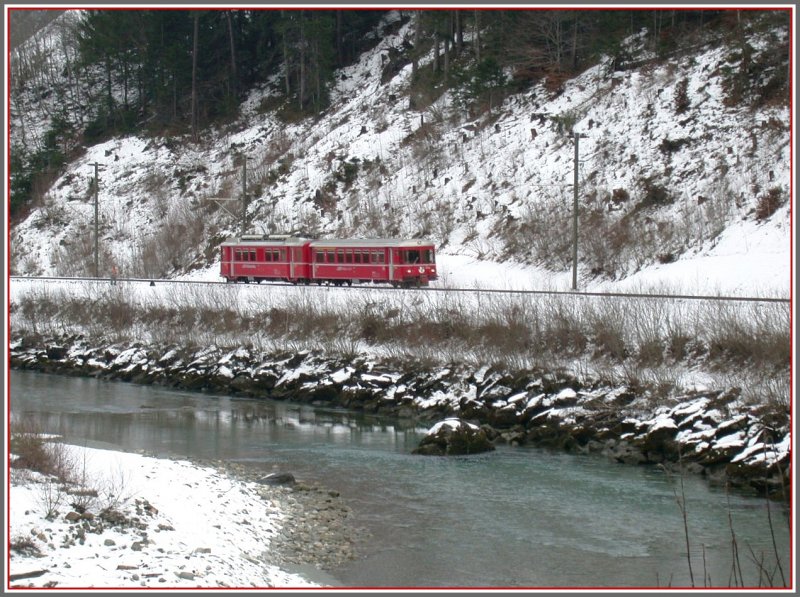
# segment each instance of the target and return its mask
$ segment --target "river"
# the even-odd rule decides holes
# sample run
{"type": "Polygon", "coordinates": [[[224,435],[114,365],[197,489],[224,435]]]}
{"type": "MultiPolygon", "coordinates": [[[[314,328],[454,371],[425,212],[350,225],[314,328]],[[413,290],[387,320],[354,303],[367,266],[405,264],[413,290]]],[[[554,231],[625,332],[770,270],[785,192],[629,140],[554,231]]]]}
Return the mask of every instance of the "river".
{"type": "Polygon", "coordinates": [[[282,402],[215,396],[85,378],[66,377],[16,370],[10,373],[11,415],[31,418],[46,431],[62,434],[69,442],[166,456],[237,461],[268,471],[291,471],[298,479],[322,484],[338,491],[353,509],[353,522],[370,530],[356,560],[329,572],[346,587],[487,587],[567,588],[628,587],[650,588],[691,585],[686,540],[678,498],[685,500],[694,585],[725,587],[732,586],[732,522],[747,586],[769,584],[764,569],[777,584],[782,582],[776,563],[773,535],[786,581],[790,574],[788,510],[758,497],[726,492],[695,476],[671,477],[657,467],[621,465],[596,455],[586,456],[538,449],[501,446],[494,452],[469,457],[443,458],[411,455],[426,429],[411,422],[282,402]]]}

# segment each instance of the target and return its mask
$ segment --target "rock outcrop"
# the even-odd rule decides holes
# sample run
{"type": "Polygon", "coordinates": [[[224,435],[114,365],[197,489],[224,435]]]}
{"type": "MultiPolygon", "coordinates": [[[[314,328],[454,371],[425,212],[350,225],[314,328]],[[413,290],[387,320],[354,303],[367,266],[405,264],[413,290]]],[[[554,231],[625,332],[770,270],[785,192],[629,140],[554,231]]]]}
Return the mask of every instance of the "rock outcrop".
{"type": "Polygon", "coordinates": [[[478,426],[456,418],[450,418],[435,424],[421,441],[419,446],[411,452],[415,454],[444,456],[476,454],[494,450],[494,446],[489,440],[485,431],[478,426]]]}

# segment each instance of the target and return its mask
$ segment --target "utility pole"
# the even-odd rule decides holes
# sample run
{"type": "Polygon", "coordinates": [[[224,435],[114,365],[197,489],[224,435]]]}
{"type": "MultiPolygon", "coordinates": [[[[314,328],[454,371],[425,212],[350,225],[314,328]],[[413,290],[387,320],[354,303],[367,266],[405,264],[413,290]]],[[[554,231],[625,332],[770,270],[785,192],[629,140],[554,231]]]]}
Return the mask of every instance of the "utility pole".
{"type": "Polygon", "coordinates": [[[94,190],[94,277],[99,278],[99,242],[98,203],[99,176],[100,164],[96,162],[91,164],[94,168],[94,178],[93,182],[94,190]]]}
{"type": "Polygon", "coordinates": [[[579,140],[582,135],[578,132],[574,132],[574,170],[573,193],[573,207],[572,246],[572,290],[577,290],[577,271],[578,249],[578,207],[579,185],[579,140]]]}
{"type": "Polygon", "coordinates": [[[207,200],[214,201],[220,207],[235,221],[237,217],[240,219],[240,236],[246,234],[246,214],[248,205],[247,196],[247,158],[244,154],[240,154],[242,161],[242,188],[241,197],[238,199],[231,197],[212,197],[207,200]],[[238,217],[235,213],[235,207],[229,209],[223,204],[226,202],[236,202],[237,200],[240,204],[238,217]]]}
{"type": "Polygon", "coordinates": [[[246,214],[248,205],[247,198],[247,156],[243,154],[241,155],[242,161],[242,195],[241,206],[242,210],[241,215],[241,237],[246,233],[246,214]]]}

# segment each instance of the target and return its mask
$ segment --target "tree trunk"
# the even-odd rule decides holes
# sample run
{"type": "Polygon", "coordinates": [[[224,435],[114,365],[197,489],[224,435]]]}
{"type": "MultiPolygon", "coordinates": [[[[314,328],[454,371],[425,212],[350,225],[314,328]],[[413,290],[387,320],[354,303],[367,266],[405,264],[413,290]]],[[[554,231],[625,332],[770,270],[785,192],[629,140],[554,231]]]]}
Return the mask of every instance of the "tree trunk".
{"type": "Polygon", "coordinates": [[[104,60],[106,73],[107,99],[108,116],[110,116],[113,111],[112,71],[110,56],[106,55],[104,60]]]}
{"type": "Polygon", "coordinates": [[[434,48],[433,73],[439,73],[440,55],[440,40],[438,31],[434,31],[434,48]]]}
{"type": "Polygon", "coordinates": [[[123,59],[123,104],[125,111],[129,110],[128,96],[129,76],[129,65],[127,59],[123,59]]]}
{"type": "Polygon", "coordinates": [[[336,41],[337,63],[338,66],[344,66],[344,60],[342,42],[342,11],[337,9],[336,14],[336,41]]]}
{"type": "Polygon", "coordinates": [[[238,96],[238,80],[236,64],[235,41],[231,15],[231,11],[226,11],[226,16],[229,35],[230,54],[231,64],[231,83],[232,95],[235,100],[238,96]]]}
{"type": "Polygon", "coordinates": [[[444,45],[443,67],[443,71],[445,82],[446,84],[449,76],[450,64],[450,40],[449,36],[445,36],[443,45],[444,45]]]}
{"type": "Polygon", "coordinates": [[[422,20],[421,11],[416,11],[415,16],[415,23],[413,40],[412,61],[412,80],[416,77],[418,69],[420,35],[420,31],[422,26],[422,20]]]}
{"type": "Polygon", "coordinates": [[[299,58],[299,91],[298,95],[299,99],[299,109],[302,110],[305,104],[306,86],[306,46],[303,12],[301,10],[300,15],[300,34],[299,47],[300,51],[299,58]]]}
{"type": "Polygon", "coordinates": [[[476,61],[480,64],[481,56],[481,47],[480,24],[480,10],[474,10],[474,49],[476,61]]]}
{"type": "MultiPolygon", "coordinates": [[[[291,84],[290,75],[291,77],[290,60],[287,38],[287,30],[284,28],[282,35],[282,44],[284,61],[285,77],[285,90],[287,97],[291,95],[291,84]]],[[[285,19],[285,12],[282,10],[281,16],[285,19]]]]}
{"type": "Polygon", "coordinates": [[[461,17],[461,10],[454,10],[455,24],[455,31],[456,37],[455,41],[456,47],[456,55],[460,56],[463,50],[463,21],[461,17]]]}
{"type": "Polygon", "coordinates": [[[578,26],[578,17],[576,13],[575,15],[573,33],[572,54],[571,58],[572,70],[576,72],[578,67],[577,50],[578,26]]]}
{"type": "Polygon", "coordinates": [[[197,116],[198,112],[197,83],[197,59],[199,40],[199,12],[194,12],[194,18],[192,72],[191,111],[191,127],[193,139],[197,141],[197,130],[198,120],[197,116]]]}

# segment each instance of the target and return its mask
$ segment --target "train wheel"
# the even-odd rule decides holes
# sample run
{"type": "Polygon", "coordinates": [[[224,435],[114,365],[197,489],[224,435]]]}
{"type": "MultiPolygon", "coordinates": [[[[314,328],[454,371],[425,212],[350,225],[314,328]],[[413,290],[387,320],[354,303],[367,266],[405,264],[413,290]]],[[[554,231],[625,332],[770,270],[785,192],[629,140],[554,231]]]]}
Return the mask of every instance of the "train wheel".
{"type": "Polygon", "coordinates": [[[352,286],[353,282],[352,280],[347,280],[347,284],[350,288],[352,286]]]}

